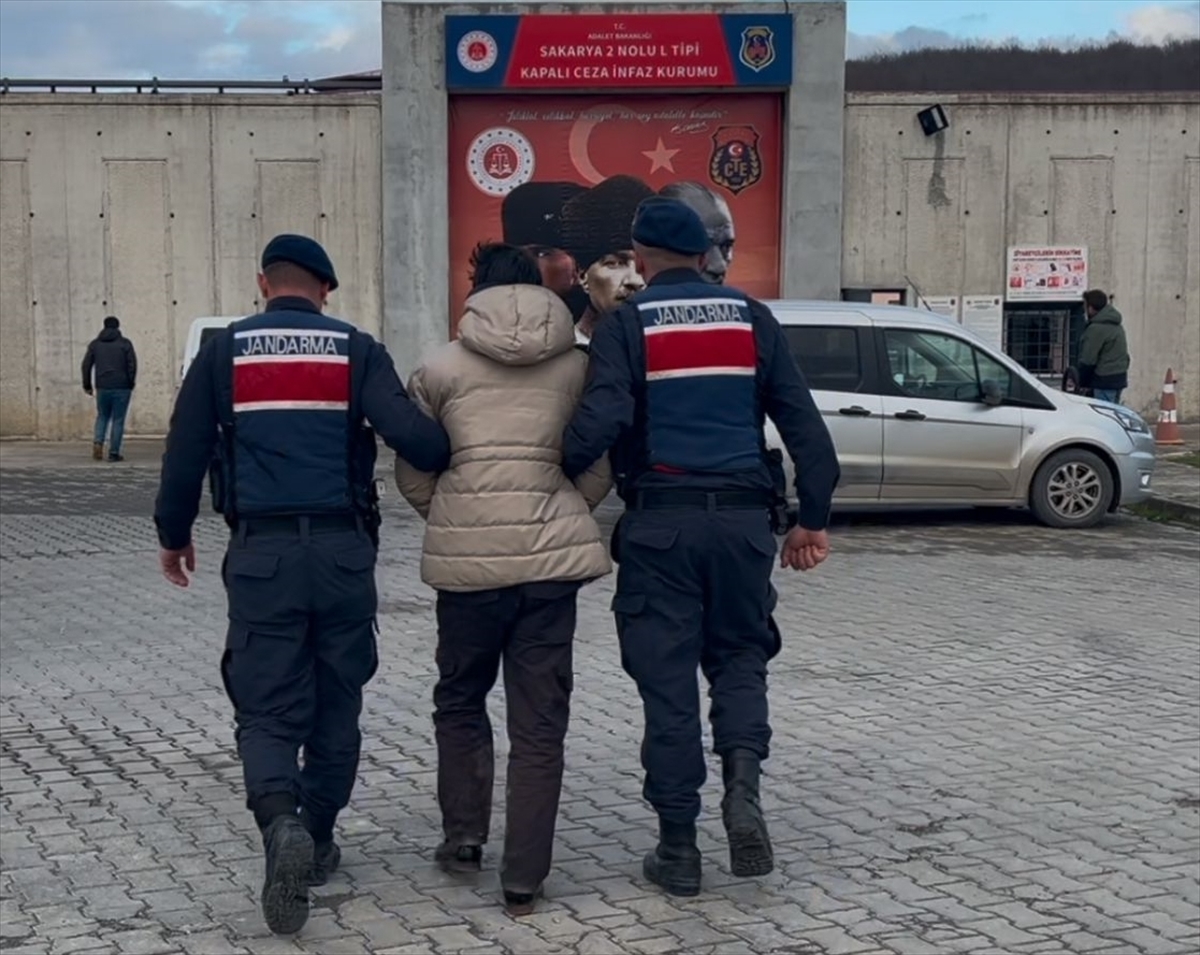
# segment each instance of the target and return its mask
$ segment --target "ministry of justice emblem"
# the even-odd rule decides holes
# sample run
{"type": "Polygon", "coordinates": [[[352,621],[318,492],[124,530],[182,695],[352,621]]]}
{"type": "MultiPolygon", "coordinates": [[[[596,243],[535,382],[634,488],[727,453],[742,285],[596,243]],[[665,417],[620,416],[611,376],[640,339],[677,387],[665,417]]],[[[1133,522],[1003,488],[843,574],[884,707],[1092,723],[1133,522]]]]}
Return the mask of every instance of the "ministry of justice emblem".
{"type": "Polygon", "coordinates": [[[773,31],[770,27],[760,26],[746,28],[742,33],[742,42],[739,58],[742,64],[755,72],[760,72],[775,62],[776,56],[773,31]]]}
{"type": "Polygon", "coordinates": [[[533,147],[529,140],[517,130],[505,127],[496,127],[484,131],[473,140],[468,149],[467,160],[468,175],[475,186],[484,194],[494,197],[503,197],[517,187],[530,181],[534,177],[535,157],[533,147]]]}
{"type": "Polygon", "coordinates": [[[762,173],[762,162],[758,147],[759,135],[754,127],[746,125],[719,127],[713,136],[714,148],[710,158],[709,175],[714,183],[727,189],[735,195],[760,181],[762,173]]]}
{"type": "Polygon", "coordinates": [[[498,46],[494,38],[486,32],[479,30],[467,32],[461,39],[457,47],[457,57],[461,66],[472,73],[483,73],[490,69],[498,60],[498,46]]]}

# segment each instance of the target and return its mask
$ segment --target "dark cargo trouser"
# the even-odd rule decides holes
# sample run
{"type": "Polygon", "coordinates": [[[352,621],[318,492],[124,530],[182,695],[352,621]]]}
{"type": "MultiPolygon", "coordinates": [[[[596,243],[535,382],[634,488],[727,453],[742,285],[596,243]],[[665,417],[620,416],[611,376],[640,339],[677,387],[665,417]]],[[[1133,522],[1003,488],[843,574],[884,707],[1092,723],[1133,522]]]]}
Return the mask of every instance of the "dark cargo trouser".
{"type": "Polygon", "coordinates": [[[222,669],[225,688],[235,709],[237,746],[243,765],[248,807],[253,810],[265,797],[294,796],[315,835],[330,834],[338,812],[348,804],[357,771],[361,739],[358,723],[362,705],[362,689],[377,670],[375,549],[360,524],[340,518],[247,519],[231,540],[222,571],[228,594],[230,622],[222,669]],[[298,769],[298,752],[304,747],[304,769],[298,769]]]}
{"type": "Polygon", "coordinates": [[[438,794],[445,837],[453,845],[484,845],[489,835],[494,771],[493,731],[487,712],[487,698],[503,661],[509,743],[506,801],[506,835],[501,872],[502,886],[510,892],[534,892],[549,873],[563,772],[563,744],[568,725],[570,696],[573,686],[573,651],[578,583],[532,583],[502,589],[468,593],[438,592],[437,603],[439,680],[434,691],[434,719],[438,752],[438,794]]]}
{"type": "Polygon", "coordinates": [[[627,512],[619,522],[614,543],[619,563],[617,590],[613,603],[624,669],[636,681],[643,701],[645,720],[642,760],[646,774],[643,794],[664,821],[684,824],[694,822],[700,811],[699,791],[707,776],[701,730],[697,666],[710,684],[710,713],[715,751],[720,755],[739,748],[753,751],[763,760],[768,756],[770,737],[766,681],[768,661],[780,651],[779,635],[770,617],[776,599],[770,581],[777,548],[766,510],[723,510],[675,509],[627,512]]]}

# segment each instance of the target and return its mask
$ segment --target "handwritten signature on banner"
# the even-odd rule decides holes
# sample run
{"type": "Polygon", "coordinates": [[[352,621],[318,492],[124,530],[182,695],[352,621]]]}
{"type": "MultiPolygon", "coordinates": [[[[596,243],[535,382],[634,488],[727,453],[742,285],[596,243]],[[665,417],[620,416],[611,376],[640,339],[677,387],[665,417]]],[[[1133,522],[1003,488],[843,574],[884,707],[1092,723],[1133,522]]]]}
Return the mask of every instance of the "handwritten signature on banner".
{"type": "Polygon", "coordinates": [[[728,110],[723,109],[659,111],[655,112],[642,112],[622,107],[611,107],[600,109],[587,109],[579,111],[557,109],[553,110],[515,109],[507,113],[507,122],[570,122],[582,120],[598,123],[614,120],[633,121],[643,124],[654,122],[677,121],[674,132],[686,132],[707,129],[709,120],[723,120],[728,114],[728,110]]]}

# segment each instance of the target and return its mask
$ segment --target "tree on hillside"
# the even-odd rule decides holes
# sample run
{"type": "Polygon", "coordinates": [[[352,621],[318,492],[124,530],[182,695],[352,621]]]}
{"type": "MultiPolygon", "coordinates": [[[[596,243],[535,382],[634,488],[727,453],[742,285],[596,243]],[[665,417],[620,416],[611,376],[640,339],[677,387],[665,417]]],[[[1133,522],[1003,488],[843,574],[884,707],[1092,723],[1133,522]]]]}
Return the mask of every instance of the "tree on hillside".
{"type": "Polygon", "coordinates": [[[1030,48],[1020,46],[932,48],[847,61],[846,67],[846,89],[851,92],[1103,92],[1200,91],[1200,39],[1157,46],[1137,45],[1124,40],[1072,49],[1030,48]]]}

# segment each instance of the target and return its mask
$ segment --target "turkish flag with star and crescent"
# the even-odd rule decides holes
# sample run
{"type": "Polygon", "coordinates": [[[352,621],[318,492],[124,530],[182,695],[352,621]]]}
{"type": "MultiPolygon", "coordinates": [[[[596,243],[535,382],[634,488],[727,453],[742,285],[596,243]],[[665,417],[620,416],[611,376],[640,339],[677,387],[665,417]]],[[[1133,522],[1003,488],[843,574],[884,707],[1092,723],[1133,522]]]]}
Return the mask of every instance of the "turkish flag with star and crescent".
{"type": "Polygon", "coordinates": [[[450,101],[449,192],[452,312],[458,312],[470,289],[468,257],[476,242],[498,239],[515,244],[565,249],[583,269],[605,254],[627,248],[633,210],[641,199],[683,182],[697,184],[675,193],[696,203],[729,255],[726,282],[758,298],[771,298],[779,295],[782,173],[782,100],[774,93],[616,95],[455,96],[450,101]]]}

